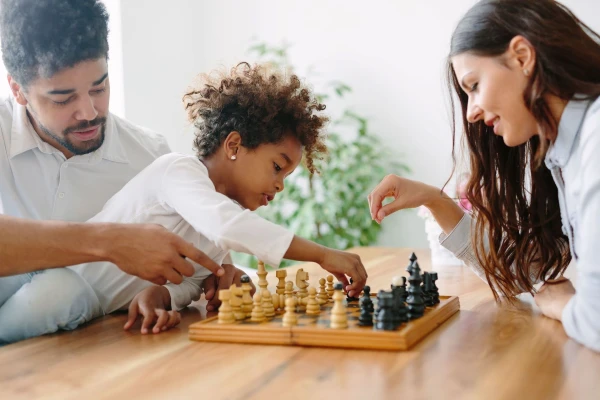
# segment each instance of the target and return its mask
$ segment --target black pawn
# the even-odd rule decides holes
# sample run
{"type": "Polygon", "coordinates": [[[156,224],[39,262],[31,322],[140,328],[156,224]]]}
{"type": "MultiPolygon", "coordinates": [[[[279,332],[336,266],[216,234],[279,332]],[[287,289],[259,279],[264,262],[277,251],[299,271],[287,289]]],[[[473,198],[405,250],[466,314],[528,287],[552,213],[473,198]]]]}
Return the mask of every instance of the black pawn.
{"type": "Polygon", "coordinates": [[[408,291],[407,305],[408,311],[408,318],[411,320],[419,318],[423,316],[425,308],[424,299],[423,301],[422,292],[420,286],[421,281],[420,268],[417,262],[415,262],[412,269],[411,274],[408,280],[410,284],[408,291]]]}
{"type": "Polygon", "coordinates": [[[380,292],[379,295],[380,301],[379,299],[378,306],[379,310],[378,318],[375,324],[375,329],[380,330],[395,330],[397,327],[394,316],[392,308],[394,299],[392,294],[387,292],[380,292]]]}
{"type": "Polygon", "coordinates": [[[424,272],[422,276],[423,280],[423,284],[422,289],[424,302],[426,307],[431,307],[435,305],[436,304],[433,297],[433,289],[432,284],[431,277],[430,273],[426,272],[424,272]]]}
{"type": "MultiPolygon", "coordinates": [[[[392,290],[392,293],[394,300],[393,310],[394,312],[397,325],[398,326],[403,322],[408,322],[407,312],[406,305],[405,307],[403,296],[404,290],[402,286],[396,286],[392,284],[391,286],[392,290]]],[[[405,278],[403,276],[403,283],[405,282],[405,278]]]]}
{"type": "Polygon", "coordinates": [[[377,295],[376,300],[377,298],[377,307],[374,312],[373,318],[375,322],[377,322],[379,313],[381,309],[381,301],[380,301],[384,293],[386,293],[385,291],[381,290],[380,290],[377,295]]]}
{"type": "Polygon", "coordinates": [[[402,293],[401,291],[402,297],[402,301],[405,302],[406,302],[408,294],[407,290],[406,283],[407,282],[406,277],[402,277],[402,281],[403,281],[401,288],[402,288],[402,293]]]}
{"type": "Polygon", "coordinates": [[[370,297],[370,286],[365,286],[363,290],[363,296],[360,300],[360,314],[358,320],[358,326],[373,326],[373,315],[374,308],[372,299],[370,297]]]}
{"type": "MultiPolygon", "coordinates": [[[[350,297],[347,293],[346,301],[349,302],[359,301],[359,298],[355,297],[350,297]]],[[[349,283],[351,284],[353,283],[353,279],[351,277],[349,283]]]]}
{"type": "Polygon", "coordinates": [[[440,303],[439,296],[439,290],[435,283],[438,279],[438,273],[433,271],[430,275],[432,287],[432,294],[433,300],[435,304],[440,303]]]}
{"type": "Polygon", "coordinates": [[[249,283],[250,281],[250,279],[248,275],[244,274],[245,275],[242,275],[240,279],[241,283],[249,283]]]}
{"type": "MultiPolygon", "coordinates": [[[[392,294],[394,298],[394,307],[393,307],[396,319],[397,325],[399,326],[404,322],[408,322],[408,312],[404,303],[404,299],[403,296],[407,293],[402,286],[396,286],[392,285],[392,294]]],[[[402,276],[402,283],[406,285],[406,278],[402,276]]]]}

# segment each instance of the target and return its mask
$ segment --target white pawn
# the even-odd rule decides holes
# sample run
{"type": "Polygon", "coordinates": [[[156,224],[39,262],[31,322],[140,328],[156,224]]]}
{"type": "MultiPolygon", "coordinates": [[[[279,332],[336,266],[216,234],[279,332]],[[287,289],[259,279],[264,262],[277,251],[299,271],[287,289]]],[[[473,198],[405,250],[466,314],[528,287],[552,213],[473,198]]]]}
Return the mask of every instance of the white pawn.
{"type": "Polygon", "coordinates": [[[253,308],[251,314],[251,321],[254,322],[260,323],[265,321],[266,319],[262,306],[261,301],[261,296],[260,292],[257,291],[254,296],[253,301],[253,308]]]}
{"type": "Polygon", "coordinates": [[[320,288],[317,297],[317,299],[320,305],[322,305],[328,302],[329,301],[329,297],[326,291],[325,285],[326,281],[323,277],[319,281],[320,288]]]}
{"type": "Polygon", "coordinates": [[[306,310],[306,314],[311,315],[319,315],[321,310],[320,306],[316,298],[316,290],[314,287],[310,287],[312,288],[309,288],[309,292],[306,310]]]}
{"type": "Polygon", "coordinates": [[[285,304],[285,312],[283,316],[282,323],[283,327],[288,327],[297,325],[298,320],[295,312],[296,302],[295,298],[291,297],[286,299],[285,304]]]}
{"type": "Polygon", "coordinates": [[[335,286],[334,294],[333,295],[334,305],[331,311],[331,321],[330,328],[335,329],[346,329],[348,326],[347,318],[346,307],[344,303],[344,295],[342,291],[342,284],[338,282],[335,286]]]}
{"type": "Polygon", "coordinates": [[[285,291],[285,297],[286,299],[295,297],[294,293],[293,292],[293,283],[292,281],[288,281],[286,282],[285,291]]]}
{"type": "Polygon", "coordinates": [[[334,279],[333,275],[328,275],[327,278],[327,288],[326,290],[329,300],[331,300],[334,292],[333,279],[334,279]]]}
{"type": "Polygon", "coordinates": [[[274,307],[271,294],[267,289],[263,289],[262,294],[262,307],[266,318],[271,319],[273,318],[275,314],[274,307]]]}
{"type": "Polygon", "coordinates": [[[233,313],[232,308],[229,301],[231,295],[229,290],[223,290],[219,291],[219,299],[222,303],[219,308],[218,317],[218,324],[231,324],[235,322],[235,317],[233,313]]]}
{"type": "Polygon", "coordinates": [[[243,302],[242,297],[244,293],[242,287],[237,287],[234,283],[230,287],[230,298],[229,302],[231,306],[234,316],[236,320],[243,320],[246,318],[246,314],[242,310],[242,306],[243,302]]]}

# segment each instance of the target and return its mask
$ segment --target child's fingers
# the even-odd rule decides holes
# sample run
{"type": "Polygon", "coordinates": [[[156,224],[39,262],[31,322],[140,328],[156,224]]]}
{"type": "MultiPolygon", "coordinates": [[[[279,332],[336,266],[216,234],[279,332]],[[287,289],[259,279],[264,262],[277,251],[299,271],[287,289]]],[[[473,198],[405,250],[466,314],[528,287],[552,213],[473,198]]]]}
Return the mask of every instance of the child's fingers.
{"type": "Polygon", "coordinates": [[[142,320],[141,333],[146,335],[149,331],[149,329],[153,323],[156,319],[156,315],[154,311],[142,310],[142,315],[144,315],[143,322],[142,320]]]}
{"type": "Polygon", "coordinates": [[[128,330],[132,327],[136,320],[138,315],[138,303],[134,300],[130,305],[128,309],[128,319],[124,326],[124,330],[128,330]]]}
{"type": "Polygon", "coordinates": [[[333,272],[332,273],[336,278],[338,281],[342,283],[345,288],[349,283],[348,279],[345,274],[341,273],[333,272]]]}
{"type": "Polygon", "coordinates": [[[169,319],[165,326],[162,327],[163,332],[164,331],[168,329],[172,328],[178,325],[181,321],[181,314],[178,312],[173,310],[168,312],[169,319]]]}
{"type": "Polygon", "coordinates": [[[349,296],[353,297],[357,297],[360,293],[364,287],[364,283],[360,282],[353,282],[353,283],[347,286],[346,287],[346,292],[347,290],[349,296]]]}
{"type": "Polygon", "coordinates": [[[203,287],[205,295],[206,300],[208,301],[212,300],[216,292],[218,284],[218,277],[217,277],[213,274],[211,274],[205,279],[203,283],[203,287]]]}
{"type": "Polygon", "coordinates": [[[152,330],[153,333],[160,333],[169,321],[169,314],[166,310],[162,309],[155,309],[154,311],[158,317],[156,322],[152,330]]]}

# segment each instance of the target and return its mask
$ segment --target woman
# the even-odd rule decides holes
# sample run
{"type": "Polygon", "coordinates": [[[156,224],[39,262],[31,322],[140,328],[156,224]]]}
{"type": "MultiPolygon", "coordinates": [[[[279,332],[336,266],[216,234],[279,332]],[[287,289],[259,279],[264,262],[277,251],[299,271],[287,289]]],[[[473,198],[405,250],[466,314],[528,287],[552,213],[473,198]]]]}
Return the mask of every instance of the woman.
{"type": "Polygon", "coordinates": [[[473,206],[472,216],[466,214],[437,188],[391,175],[386,177],[369,196],[372,218],[379,222],[396,210],[424,205],[430,210],[444,231],[440,242],[490,283],[495,296],[512,296],[524,291],[532,293],[543,314],[562,321],[568,336],[593,349],[600,352],[600,258],[596,255],[600,246],[600,82],[600,37],[575,17],[566,7],[552,0],[485,0],[476,4],[460,21],[452,37],[448,66],[449,85],[455,90],[461,104],[465,138],[469,153],[471,175],[467,185],[467,197],[473,206]],[[577,291],[562,275],[572,257],[577,261],[579,277],[577,291]],[[387,195],[396,198],[392,203],[382,207],[382,201],[387,195]],[[533,285],[540,280],[546,283],[536,292],[533,285]]]}

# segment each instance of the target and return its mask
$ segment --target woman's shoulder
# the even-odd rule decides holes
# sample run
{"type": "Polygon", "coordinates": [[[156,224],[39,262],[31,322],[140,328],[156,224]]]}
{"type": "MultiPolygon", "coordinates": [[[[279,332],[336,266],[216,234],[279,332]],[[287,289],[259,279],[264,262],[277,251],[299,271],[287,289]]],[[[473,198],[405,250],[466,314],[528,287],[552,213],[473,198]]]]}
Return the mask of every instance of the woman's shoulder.
{"type": "Polygon", "coordinates": [[[600,96],[594,100],[592,100],[589,106],[580,130],[581,139],[581,143],[586,146],[593,146],[600,150],[600,96]]]}

